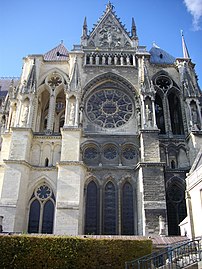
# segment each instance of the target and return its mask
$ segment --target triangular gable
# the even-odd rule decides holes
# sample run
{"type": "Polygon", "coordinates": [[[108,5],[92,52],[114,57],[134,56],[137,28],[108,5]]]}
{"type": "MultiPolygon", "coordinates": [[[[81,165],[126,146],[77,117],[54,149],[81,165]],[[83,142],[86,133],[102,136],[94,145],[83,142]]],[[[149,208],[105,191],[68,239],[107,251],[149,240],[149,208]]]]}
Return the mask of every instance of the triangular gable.
{"type": "Polygon", "coordinates": [[[189,175],[199,168],[201,165],[202,167],[202,148],[197,155],[195,160],[189,172],[189,175]]]}
{"type": "Polygon", "coordinates": [[[87,46],[89,47],[102,48],[109,48],[116,49],[123,48],[129,48],[133,46],[133,43],[129,35],[126,30],[117,17],[114,11],[113,10],[113,6],[110,4],[108,4],[105,12],[103,15],[99,20],[97,24],[90,34],[87,41],[87,46]]]}
{"type": "Polygon", "coordinates": [[[44,54],[44,60],[47,61],[64,61],[68,60],[69,56],[69,53],[65,46],[62,43],[60,44],[56,47],[44,54]]]}

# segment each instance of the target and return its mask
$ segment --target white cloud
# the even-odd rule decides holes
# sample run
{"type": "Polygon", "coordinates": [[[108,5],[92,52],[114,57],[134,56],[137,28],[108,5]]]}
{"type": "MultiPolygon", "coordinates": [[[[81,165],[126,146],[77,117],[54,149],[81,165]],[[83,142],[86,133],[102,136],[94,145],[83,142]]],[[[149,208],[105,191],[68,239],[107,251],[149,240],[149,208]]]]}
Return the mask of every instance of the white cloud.
{"type": "Polygon", "coordinates": [[[184,4],[186,5],[188,12],[190,12],[193,17],[193,25],[195,31],[196,29],[196,31],[201,29],[199,25],[200,20],[202,16],[202,0],[184,0],[184,4]]]}

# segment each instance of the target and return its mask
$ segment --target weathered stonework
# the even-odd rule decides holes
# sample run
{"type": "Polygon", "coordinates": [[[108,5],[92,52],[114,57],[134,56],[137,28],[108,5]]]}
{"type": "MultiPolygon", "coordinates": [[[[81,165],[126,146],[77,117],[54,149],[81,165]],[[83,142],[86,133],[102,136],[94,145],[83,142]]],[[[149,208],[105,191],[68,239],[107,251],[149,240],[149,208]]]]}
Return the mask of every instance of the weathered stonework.
{"type": "Polygon", "coordinates": [[[0,216],[3,216],[3,231],[8,232],[49,233],[74,235],[89,234],[122,235],[179,234],[179,224],[186,215],[185,198],[185,178],[201,146],[201,93],[197,83],[193,63],[185,57],[176,59],[165,51],[154,46],[149,52],[144,46],[140,46],[133,19],[131,33],[126,30],[114,12],[114,8],[109,1],[104,13],[93,30],[88,34],[87,23],[85,19],[80,45],[74,45],[73,51],[68,51],[62,43],[43,55],[30,55],[25,58],[22,75],[18,82],[12,81],[6,89],[7,95],[3,97],[0,114],[1,122],[0,181],[0,216]]]}

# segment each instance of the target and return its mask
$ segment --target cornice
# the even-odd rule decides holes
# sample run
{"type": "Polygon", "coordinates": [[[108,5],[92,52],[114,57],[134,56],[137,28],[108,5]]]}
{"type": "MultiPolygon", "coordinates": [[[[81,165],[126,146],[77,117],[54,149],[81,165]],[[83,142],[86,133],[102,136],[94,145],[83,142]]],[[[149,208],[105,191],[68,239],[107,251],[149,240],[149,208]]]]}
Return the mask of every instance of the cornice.
{"type": "Polygon", "coordinates": [[[61,140],[62,138],[62,136],[60,135],[43,135],[34,133],[33,139],[56,139],[61,140]]]}
{"type": "Polygon", "coordinates": [[[72,127],[66,126],[68,127],[63,127],[62,130],[63,132],[74,131],[82,131],[82,128],[78,127],[72,127]]]}
{"type": "Polygon", "coordinates": [[[86,168],[87,168],[85,164],[84,165],[83,161],[61,161],[57,163],[57,167],[64,166],[80,166],[86,168]]]}
{"type": "Polygon", "coordinates": [[[164,162],[140,162],[137,164],[137,168],[144,167],[163,167],[167,164],[164,162]]]}
{"type": "MultiPolygon", "coordinates": [[[[23,160],[17,160],[5,159],[3,160],[5,164],[17,164],[26,166],[32,170],[44,171],[57,170],[57,167],[55,166],[47,166],[49,167],[42,166],[34,166],[23,160]]],[[[1,165],[2,167],[5,165],[1,165]]]]}
{"type": "Polygon", "coordinates": [[[18,164],[26,166],[29,168],[32,168],[32,165],[31,165],[27,162],[24,160],[17,160],[9,159],[5,159],[2,161],[6,164],[18,164]]]}
{"type": "Polygon", "coordinates": [[[142,133],[157,133],[158,134],[159,133],[159,129],[141,129],[140,131],[140,135],[142,133]]]}

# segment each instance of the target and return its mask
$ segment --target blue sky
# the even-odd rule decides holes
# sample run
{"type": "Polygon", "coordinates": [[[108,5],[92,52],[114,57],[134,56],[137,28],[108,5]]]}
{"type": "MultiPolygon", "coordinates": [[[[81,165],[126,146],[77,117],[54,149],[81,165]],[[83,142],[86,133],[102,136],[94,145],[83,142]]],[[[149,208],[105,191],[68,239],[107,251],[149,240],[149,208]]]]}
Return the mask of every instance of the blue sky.
{"type": "MultiPolygon", "coordinates": [[[[63,40],[68,50],[72,49],[74,44],[80,44],[80,39],[84,17],[87,17],[88,30],[91,30],[94,24],[102,14],[105,9],[108,0],[78,0],[74,1],[64,0],[25,0],[0,0],[0,7],[1,11],[0,22],[1,27],[0,56],[0,77],[5,76],[20,76],[22,65],[22,58],[30,54],[43,54],[55,47],[63,40]]],[[[182,57],[181,35],[179,30],[183,29],[186,43],[192,60],[196,65],[196,71],[198,75],[200,87],[202,87],[202,0],[112,0],[116,13],[129,32],[130,31],[132,17],[134,17],[137,29],[137,33],[139,38],[139,45],[147,46],[147,50],[150,50],[154,41],[160,47],[175,57],[182,57]]]]}

